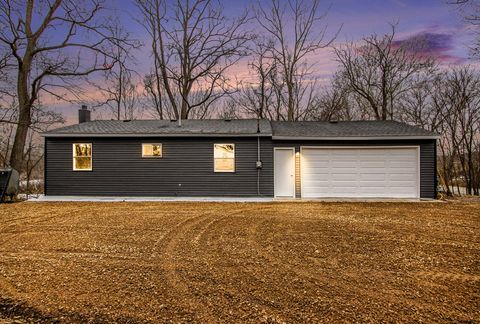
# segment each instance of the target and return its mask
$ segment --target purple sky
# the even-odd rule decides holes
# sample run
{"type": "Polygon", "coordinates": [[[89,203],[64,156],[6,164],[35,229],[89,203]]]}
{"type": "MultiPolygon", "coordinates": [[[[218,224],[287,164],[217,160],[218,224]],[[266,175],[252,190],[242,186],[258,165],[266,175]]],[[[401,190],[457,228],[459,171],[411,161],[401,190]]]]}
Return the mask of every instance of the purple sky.
{"type": "MultiPolygon", "coordinates": [[[[334,33],[341,27],[336,44],[359,40],[363,37],[374,33],[383,34],[390,31],[390,23],[397,23],[397,41],[420,37],[427,45],[426,52],[435,56],[444,64],[470,64],[474,62],[468,59],[468,47],[474,37],[455,6],[447,4],[447,0],[333,0],[322,2],[325,9],[331,4],[330,12],[326,20],[329,26],[330,33],[334,33]]],[[[111,0],[111,7],[115,9],[120,16],[126,29],[132,32],[133,36],[148,43],[144,30],[135,20],[138,12],[132,0],[111,0]]],[[[324,83],[328,83],[328,79],[337,66],[330,48],[325,48],[309,58],[310,63],[315,63],[315,74],[323,79],[324,83]]],[[[226,15],[235,15],[249,9],[255,1],[245,0],[223,0],[226,15]]],[[[147,46],[136,54],[137,59],[136,68],[139,73],[147,72],[151,62],[147,46]]],[[[248,78],[248,73],[244,61],[232,69],[231,73],[241,77],[248,78]]],[[[76,110],[70,108],[67,114],[69,123],[76,115],[76,110]]],[[[60,104],[56,107],[65,112],[66,105],[60,104]]]]}
{"type": "MultiPolygon", "coordinates": [[[[332,34],[342,27],[336,42],[339,43],[358,40],[365,36],[375,33],[382,34],[390,31],[389,23],[397,23],[397,35],[399,40],[420,35],[427,37],[428,50],[442,59],[447,63],[465,63],[468,58],[468,46],[471,41],[471,35],[468,31],[468,26],[463,20],[455,6],[447,4],[447,0],[332,0],[323,2],[323,8],[330,6],[330,12],[326,20],[332,34]]],[[[112,7],[115,7],[125,23],[125,27],[140,39],[145,39],[145,33],[135,20],[137,10],[132,2],[125,0],[121,1],[112,1],[112,7]]],[[[253,7],[256,1],[246,0],[221,0],[227,15],[236,15],[253,7]]],[[[146,69],[149,63],[148,53],[146,49],[138,55],[140,65],[146,69]]],[[[317,61],[322,64],[331,63],[332,57],[323,51],[317,55],[317,61]]]]}

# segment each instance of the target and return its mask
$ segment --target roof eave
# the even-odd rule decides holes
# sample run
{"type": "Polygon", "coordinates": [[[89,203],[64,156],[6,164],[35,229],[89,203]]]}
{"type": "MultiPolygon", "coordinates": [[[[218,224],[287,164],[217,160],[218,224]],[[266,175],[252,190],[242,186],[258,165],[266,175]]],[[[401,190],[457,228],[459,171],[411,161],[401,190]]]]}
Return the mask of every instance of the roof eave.
{"type": "Polygon", "coordinates": [[[413,135],[411,136],[355,136],[323,137],[317,137],[311,136],[313,137],[297,136],[273,136],[272,139],[275,140],[328,140],[332,141],[334,140],[338,141],[345,140],[352,140],[356,141],[367,140],[407,140],[430,139],[439,139],[442,137],[438,135],[413,135]]]}
{"type": "Polygon", "coordinates": [[[97,137],[108,137],[129,138],[136,137],[134,138],[151,137],[258,137],[256,136],[265,137],[271,137],[273,134],[262,133],[240,134],[223,133],[213,134],[203,134],[199,133],[193,134],[178,133],[174,134],[148,133],[124,133],[120,134],[94,133],[88,134],[90,133],[42,133],[41,136],[47,138],[77,138],[82,137],[86,138],[97,137]]]}

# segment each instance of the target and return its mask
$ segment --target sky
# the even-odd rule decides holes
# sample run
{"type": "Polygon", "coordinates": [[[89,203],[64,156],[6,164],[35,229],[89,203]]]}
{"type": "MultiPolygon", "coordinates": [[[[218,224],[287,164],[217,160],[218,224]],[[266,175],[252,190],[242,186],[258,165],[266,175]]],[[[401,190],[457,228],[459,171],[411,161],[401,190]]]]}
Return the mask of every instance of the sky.
{"type": "MultiPolygon", "coordinates": [[[[321,2],[324,9],[328,9],[330,14],[324,19],[328,27],[327,37],[339,32],[334,44],[338,45],[347,42],[356,42],[367,36],[375,33],[380,35],[390,32],[390,23],[396,23],[396,41],[420,38],[426,43],[425,51],[437,58],[441,64],[452,65],[475,64],[469,57],[468,45],[472,43],[473,36],[468,24],[462,19],[462,15],[454,5],[447,4],[447,0],[331,0],[321,2]]],[[[125,29],[130,31],[133,37],[140,39],[147,43],[148,39],[143,28],[136,20],[139,14],[132,0],[107,0],[107,5],[114,9],[120,17],[125,29]]],[[[330,77],[338,67],[331,48],[325,48],[310,56],[309,63],[313,63],[315,73],[324,83],[328,83],[330,77]]],[[[249,0],[220,0],[224,7],[224,13],[228,16],[234,16],[246,10],[250,10],[256,1],[249,0]]],[[[147,45],[135,54],[136,58],[135,69],[141,74],[148,72],[151,61],[147,45]]],[[[241,78],[249,78],[246,62],[241,62],[230,70],[231,74],[241,78]]],[[[58,104],[56,108],[66,113],[68,123],[74,122],[76,118],[76,109],[72,109],[71,105],[58,104]]]]}

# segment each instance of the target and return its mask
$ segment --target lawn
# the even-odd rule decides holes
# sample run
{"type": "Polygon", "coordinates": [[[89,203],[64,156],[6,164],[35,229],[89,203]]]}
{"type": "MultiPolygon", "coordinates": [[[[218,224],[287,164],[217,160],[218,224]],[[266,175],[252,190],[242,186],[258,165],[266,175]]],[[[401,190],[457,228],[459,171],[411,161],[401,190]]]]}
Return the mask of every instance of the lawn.
{"type": "Polygon", "coordinates": [[[313,203],[307,202],[271,203],[23,203],[0,205],[0,319],[78,322],[93,321],[150,322],[170,321],[179,322],[244,321],[248,322],[363,321],[480,321],[480,202],[428,203],[313,203]]]}

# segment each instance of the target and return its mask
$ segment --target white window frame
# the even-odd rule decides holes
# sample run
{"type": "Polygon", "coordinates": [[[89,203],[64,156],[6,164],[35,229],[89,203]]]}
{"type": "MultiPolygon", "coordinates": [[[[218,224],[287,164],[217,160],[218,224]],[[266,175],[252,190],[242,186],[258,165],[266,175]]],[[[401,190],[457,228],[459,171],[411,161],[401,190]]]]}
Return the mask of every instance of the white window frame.
{"type": "Polygon", "coordinates": [[[142,153],[142,158],[163,158],[163,147],[162,143],[142,143],[141,146],[141,151],[142,149],[141,155],[142,153]],[[144,155],[144,145],[156,145],[160,146],[160,156],[150,155],[144,155]]]}
{"type": "Polygon", "coordinates": [[[213,146],[214,173],[235,173],[236,171],[236,151],[235,144],[233,143],[214,143],[213,146]],[[217,145],[232,145],[233,147],[233,170],[217,170],[216,165],[216,160],[219,159],[227,159],[225,158],[215,158],[215,146],[217,145]]]}
{"type": "Polygon", "coordinates": [[[92,171],[93,169],[93,144],[91,143],[72,143],[72,167],[73,171],[92,171]],[[76,150],[75,149],[75,145],[90,145],[90,149],[91,155],[89,156],[91,161],[89,169],[77,169],[75,166],[75,160],[77,157],[75,154],[76,150]]]}

